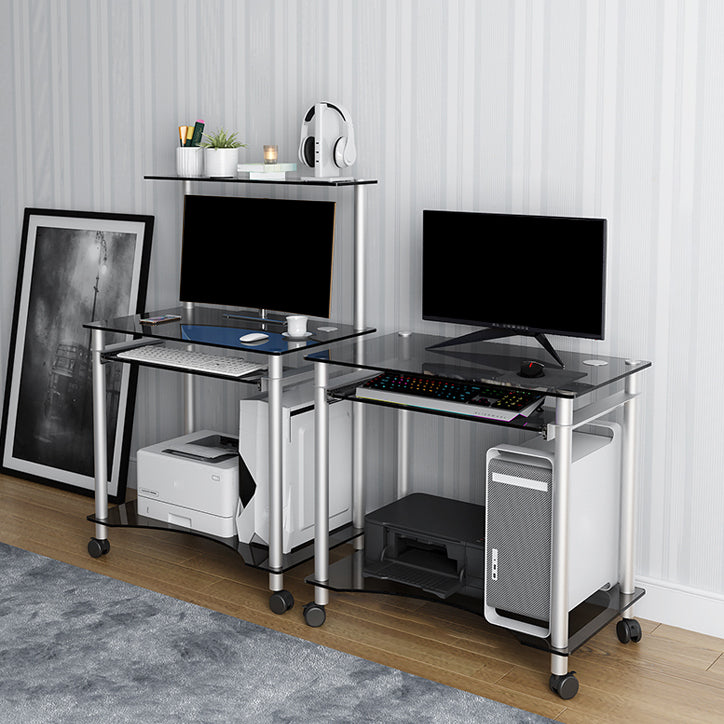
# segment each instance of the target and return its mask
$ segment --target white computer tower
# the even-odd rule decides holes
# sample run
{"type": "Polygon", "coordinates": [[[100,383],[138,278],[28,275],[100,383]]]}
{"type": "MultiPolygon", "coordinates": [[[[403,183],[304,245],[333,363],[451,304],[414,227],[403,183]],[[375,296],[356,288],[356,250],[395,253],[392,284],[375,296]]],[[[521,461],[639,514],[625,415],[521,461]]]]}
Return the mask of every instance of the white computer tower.
{"type": "MultiPolygon", "coordinates": [[[[550,632],[551,576],[551,532],[554,470],[556,465],[554,442],[538,438],[524,445],[500,445],[489,449],[486,458],[486,560],[484,600],[484,615],[489,622],[510,629],[545,638],[550,632]]],[[[618,558],[621,451],[621,429],[618,424],[606,422],[588,426],[587,432],[573,431],[571,475],[569,489],[568,604],[569,611],[600,589],[608,588],[618,583],[618,558]]]]}
{"type": "MultiPolygon", "coordinates": [[[[282,404],[283,443],[282,448],[283,506],[283,553],[289,553],[293,548],[311,541],[314,536],[314,425],[313,386],[309,383],[283,390],[282,404]]],[[[266,395],[260,394],[240,401],[239,451],[254,485],[253,495],[242,507],[237,518],[237,532],[240,542],[253,542],[269,543],[268,438],[268,405],[266,395]]],[[[351,402],[339,401],[329,405],[329,467],[330,473],[329,500],[330,530],[351,522],[352,472],[352,435],[351,402]]]]}
{"type": "Polygon", "coordinates": [[[208,430],[202,430],[140,449],[137,454],[137,508],[140,515],[173,524],[199,532],[227,538],[236,535],[235,523],[239,505],[239,467],[236,438],[208,430]]]}

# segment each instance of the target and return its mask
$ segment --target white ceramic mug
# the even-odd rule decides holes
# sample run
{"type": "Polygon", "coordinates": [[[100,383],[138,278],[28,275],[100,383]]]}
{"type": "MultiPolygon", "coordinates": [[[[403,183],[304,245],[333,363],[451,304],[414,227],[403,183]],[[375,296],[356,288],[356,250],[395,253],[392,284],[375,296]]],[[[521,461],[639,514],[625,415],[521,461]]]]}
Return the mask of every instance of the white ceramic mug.
{"type": "Polygon", "coordinates": [[[177,175],[183,177],[201,177],[203,174],[204,160],[204,149],[200,147],[177,147],[176,152],[177,175]]]}
{"type": "Polygon", "coordinates": [[[287,325],[287,332],[290,337],[298,338],[305,336],[307,329],[307,325],[308,317],[301,315],[292,315],[286,317],[287,325]]]}

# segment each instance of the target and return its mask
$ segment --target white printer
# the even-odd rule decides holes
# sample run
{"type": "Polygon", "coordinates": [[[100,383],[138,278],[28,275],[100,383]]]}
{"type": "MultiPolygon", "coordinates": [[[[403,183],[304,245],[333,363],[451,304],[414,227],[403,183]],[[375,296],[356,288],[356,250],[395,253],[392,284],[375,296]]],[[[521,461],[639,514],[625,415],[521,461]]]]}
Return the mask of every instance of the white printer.
{"type": "Polygon", "coordinates": [[[238,439],[211,430],[202,430],[138,450],[137,456],[138,484],[138,514],[223,538],[236,536],[236,517],[240,510],[238,439]]]}

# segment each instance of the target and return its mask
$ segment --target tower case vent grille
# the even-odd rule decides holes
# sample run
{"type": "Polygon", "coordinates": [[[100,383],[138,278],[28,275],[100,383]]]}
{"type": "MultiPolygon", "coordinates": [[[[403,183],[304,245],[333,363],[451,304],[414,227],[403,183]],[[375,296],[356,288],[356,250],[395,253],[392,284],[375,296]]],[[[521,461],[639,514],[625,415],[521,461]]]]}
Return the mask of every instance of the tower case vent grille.
{"type": "Polygon", "coordinates": [[[551,532],[552,469],[495,458],[491,460],[488,469],[488,497],[487,564],[489,572],[496,568],[496,575],[487,577],[486,596],[488,606],[542,621],[548,621],[550,613],[551,532]]]}

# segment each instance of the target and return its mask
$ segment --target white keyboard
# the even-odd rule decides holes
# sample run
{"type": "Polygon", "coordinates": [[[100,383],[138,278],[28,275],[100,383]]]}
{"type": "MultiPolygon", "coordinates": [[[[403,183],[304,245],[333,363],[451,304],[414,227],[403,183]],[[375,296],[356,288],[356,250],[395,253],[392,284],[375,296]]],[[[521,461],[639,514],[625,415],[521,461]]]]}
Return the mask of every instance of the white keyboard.
{"type": "Polygon", "coordinates": [[[152,344],[129,349],[117,354],[118,358],[142,362],[148,364],[177,368],[189,371],[207,372],[232,378],[239,378],[260,370],[266,369],[265,365],[250,362],[237,357],[229,357],[209,354],[152,344]]]}

